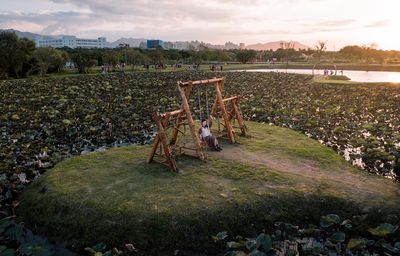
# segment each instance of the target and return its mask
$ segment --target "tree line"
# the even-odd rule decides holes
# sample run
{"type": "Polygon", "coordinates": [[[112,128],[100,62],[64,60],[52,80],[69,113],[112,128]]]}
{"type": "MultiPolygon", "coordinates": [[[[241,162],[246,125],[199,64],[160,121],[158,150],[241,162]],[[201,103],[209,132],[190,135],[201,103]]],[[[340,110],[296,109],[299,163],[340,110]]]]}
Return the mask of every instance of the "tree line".
{"type": "Polygon", "coordinates": [[[48,47],[44,48],[36,48],[35,43],[32,41],[25,38],[18,38],[15,33],[5,32],[0,32],[0,78],[5,78],[9,77],[18,78],[23,78],[31,74],[39,74],[43,76],[48,72],[60,72],[69,58],[69,56],[67,52],[48,47]]]}
{"type": "Polygon", "coordinates": [[[319,62],[323,59],[346,62],[381,63],[400,63],[400,51],[389,51],[377,50],[375,45],[353,46],[346,46],[336,52],[326,52],[326,42],[320,40],[313,48],[296,50],[291,42],[282,43],[280,48],[276,50],[261,51],[249,50],[220,50],[203,47],[197,50],[176,50],[127,48],[112,48],[92,49],[78,48],[74,49],[68,48],[55,49],[50,47],[37,48],[34,42],[24,38],[18,38],[13,32],[0,32],[0,78],[22,78],[31,75],[37,75],[44,76],[49,73],[57,73],[68,67],[75,67],[79,73],[87,73],[93,66],[106,66],[114,68],[119,65],[129,65],[133,71],[137,65],[150,65],[159,66],[183,64],[191,64],[236,62],[244,63],[253,62],[311,62],[319,62]]]}

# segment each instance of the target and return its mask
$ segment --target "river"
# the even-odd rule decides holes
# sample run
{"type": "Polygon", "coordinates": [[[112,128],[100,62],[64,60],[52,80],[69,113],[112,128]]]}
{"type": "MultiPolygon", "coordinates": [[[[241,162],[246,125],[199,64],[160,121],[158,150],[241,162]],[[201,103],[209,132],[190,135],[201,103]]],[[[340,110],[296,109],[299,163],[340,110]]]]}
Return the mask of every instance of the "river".
{"type": "MultiPolygon", "coordinates": [[[[344,75],[351,79],[351,81],[362,82],[372,82],[376,83],[379,82],[383,82],[400,83],[400,72],[376,71],[365,71],[347,70],[343,70],[343,76],[344,75]]],[[[241,70],[239,71],[254,72],[281,72],[288,73],[307,74],[312,75],[312,69],[250,69],[248,70],[241,70]]],[[[324,70],[314,70],[314,75],[323,75],[324,70]]],[[[337,71],[337,75],[341,75],[342,73],[339,71],[337,71]]]]}

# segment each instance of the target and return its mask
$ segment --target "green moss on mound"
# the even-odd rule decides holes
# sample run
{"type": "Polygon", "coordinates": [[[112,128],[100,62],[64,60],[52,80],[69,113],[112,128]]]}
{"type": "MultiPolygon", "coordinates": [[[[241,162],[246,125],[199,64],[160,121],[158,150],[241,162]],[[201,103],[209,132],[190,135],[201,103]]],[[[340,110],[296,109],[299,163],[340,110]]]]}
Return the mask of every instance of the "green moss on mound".
{"type": "Polygon", "coordinates": [[[388,180],[357,170],[344,161],[332,150],[296,132],[287,129],[248,122],[252,135],[246,138],[239,138],[239,145],[226,145],[223,152],[209,152],[209,159],[205,162],[186,157],[180,157],[178,163],[184,173],[176,174],[157,164],[147,164],[145,161],[151,146],[134,146],[115,148],[105,151],[72,158],[58,164],[27,188],[21,199],[19,214],[28,224],[46,228],[46,234],[66,241],[75,246],[81,246],[101,241],[111,244],[130,242],[141,248],[160,248],[207,247],[212,245],[210,236],[221,230],[226,230],[232,234],[253,235],[276,220],[292,222],[318,221],[321,215],[333,212],[346,216],[367,211],[374,213],[375,209],[385,207],[387,214],[399,212],[399,187],[388,180]]]}

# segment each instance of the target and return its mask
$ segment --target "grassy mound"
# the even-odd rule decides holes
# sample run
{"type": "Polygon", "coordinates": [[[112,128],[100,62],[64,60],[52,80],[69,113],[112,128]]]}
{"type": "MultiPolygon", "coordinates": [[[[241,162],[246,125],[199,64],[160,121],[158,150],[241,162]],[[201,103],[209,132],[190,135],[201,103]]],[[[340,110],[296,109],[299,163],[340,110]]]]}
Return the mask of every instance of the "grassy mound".
{"type": "Polygon", "coordinates": [[[58,164],[27,188],[22,196],[18,214],[32,227],[37,226],[49,236],[67,241],[74,246],[81,246],[101,241],[111,244],[129,242],[140,248],[164,248],[203,247],[211,245],[210,236],[221,230],[227,230],[230,234],[254,235],[260,232],[260,227],[265,227],[277,220],[297,222],[307,222],[318,221],[321,215],[334,212],[346,216],[369,212],[373,221],[382,221],[388,216],[399,216],[400,187],[389,180],[355,169],[332,150],[301,134],[288,129],[249,122],[251,137],[239,138],[239,143],[234,145],[225,144],[223,152],[209,152],[208,160],[204,162],[187,157],[179,157],[178,163],[183,172],[176,174],[157,164],[148,164],[144,162],[151,146],[127,146],[71,158],[58,164]],[[384,209],[386,215],[379,214],[384,209]]]}
{"type": "Polygon", "coordinates": [[[350,80],[350,78],[344,75],[331,75],[327,77],[327,80],[342,80],[346,81],[350,80]]]}

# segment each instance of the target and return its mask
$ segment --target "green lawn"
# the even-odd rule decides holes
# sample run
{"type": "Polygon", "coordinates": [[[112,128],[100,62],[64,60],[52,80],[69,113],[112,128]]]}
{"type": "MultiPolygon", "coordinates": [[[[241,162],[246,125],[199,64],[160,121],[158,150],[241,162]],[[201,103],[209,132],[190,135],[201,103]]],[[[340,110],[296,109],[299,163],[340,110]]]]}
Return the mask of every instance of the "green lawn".
{"type": "Polygon", "coordinates": [[[204,162],[184,156],[178,158],[178,165],[183,173],[174,173],[162,166],[145,162],[150,146],[128,146],[71,158],[58,164],[27,188],[22,196],[18,214],[31,228],[42,227],[38,231],[78,247],[102,241],[111,244],[130,242],[139,248],[208,248],[213,246],[210,236],[224,229],[231,234],[254,235],[277,220],[295,223],[318,222],[320,215],[336,213],[344,217],[366,212],[372,217],[366,221],[377,223],[385,220],[386,216],[392,213],[399,217],[400,209],[400,187],[389,180],[355,169],[332,150],[301,134],[288,129],[248,122],[250,137],[240,137],[235,145],[224,144],[223,152],[208,152],[208,160],[204,162]],[[384,208],[386,215],[378,214],[384,208]]]}

